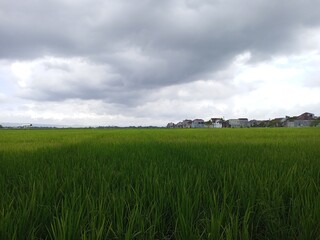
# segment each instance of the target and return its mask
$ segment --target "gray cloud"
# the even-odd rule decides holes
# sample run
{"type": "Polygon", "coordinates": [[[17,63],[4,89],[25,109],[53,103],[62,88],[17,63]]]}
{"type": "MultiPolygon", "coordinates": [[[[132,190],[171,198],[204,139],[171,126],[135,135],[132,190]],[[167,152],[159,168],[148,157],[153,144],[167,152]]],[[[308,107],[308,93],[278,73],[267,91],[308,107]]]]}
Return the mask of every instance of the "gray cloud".
{"type": "Polygon", "coordinates": [[[318,0],[257,1],[253,0],[245,3],[239,0],[225,1],[196,1],[192,0],[158,1],[144,0],[139,2],[90,0],[73,1],[51,0],[46,1],[28,0],[21,2],[0,0],[0,58],[12,61],[20,60],[31,61],[48,55],[66,59],[81,58],[87,60],[87,71],[82,71],[78,68],[72,69],[72,63],[41,63],[41,71],[36,70],[20,95],[30,99],[54,101],[73,98],[86,99],[102,99],[107,102],[128,105],[139,105],[147,99],[160,87],[191,82],[201,79],[217,79],[216,73],[229,65],[236,55],[248,51],[252,53],[252,62],[267,60],[271,57],[280,54],[293,54],[301,49],[299,40],[303,31],[320,26],[320,17],[318,10],[320,5],[318,0]]]}

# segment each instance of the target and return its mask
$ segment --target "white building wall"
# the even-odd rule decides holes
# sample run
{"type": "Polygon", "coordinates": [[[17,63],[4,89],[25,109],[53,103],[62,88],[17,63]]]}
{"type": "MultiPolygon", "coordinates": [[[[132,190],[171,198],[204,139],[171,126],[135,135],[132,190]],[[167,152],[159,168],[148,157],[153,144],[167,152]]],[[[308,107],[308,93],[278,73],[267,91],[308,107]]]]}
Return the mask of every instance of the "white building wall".
{"type": "Polygon", "coordinates": [[[234,128],[240,127],[240,120],[236,119],[230,119],[229,122],[230,127],[236,127],[234,128]]]}
{"type": "Polygon", "coordinates": [[[213,128],[222,128],[222,123],[213,123],[213,128]]]}
{"type": "Polygon", "coordinates": [[[204,128],[204,122],[202,121],[193,121],[191,127],[194,128],[204,128]]]}

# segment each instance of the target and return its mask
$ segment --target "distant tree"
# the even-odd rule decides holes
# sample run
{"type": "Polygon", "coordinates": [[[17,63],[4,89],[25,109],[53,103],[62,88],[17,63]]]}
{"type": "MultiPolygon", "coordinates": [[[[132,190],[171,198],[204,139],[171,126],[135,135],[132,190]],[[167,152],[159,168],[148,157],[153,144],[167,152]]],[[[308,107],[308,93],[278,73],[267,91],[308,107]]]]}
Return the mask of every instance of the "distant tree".
{"type": "Polygon", "coordinates": [[[212,123],[211,118],[210,120],[205,122],[204,124],[207,125],[211,125],[212,123]]]}
{"type": "Polygon", "coordinates": [[[3,128],[2,124],[1,126],[0,124],[0,128],[3,128]]]}
{"type": "Polygon", "coordinates": [[[312,122],[310,126],[314,127],[319,126],[320,126],[320,120],[316,120],[312,121],[312,122]]]}

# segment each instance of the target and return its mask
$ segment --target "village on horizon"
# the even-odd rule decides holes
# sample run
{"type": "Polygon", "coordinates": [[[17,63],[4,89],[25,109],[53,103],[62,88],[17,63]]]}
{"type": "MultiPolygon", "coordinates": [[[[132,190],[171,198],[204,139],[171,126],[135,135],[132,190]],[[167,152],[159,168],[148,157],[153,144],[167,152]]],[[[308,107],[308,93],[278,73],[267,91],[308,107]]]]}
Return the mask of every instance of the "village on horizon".
{"type": "Polygon", "coordinates": [[[287,116],[283,118],[277,118],[270,120],[249,120],[246,118],[230,119],[226,120],[222,118],[212,118],[206,122],[202,119],[197,119],[191,120],[187,119],[180,122],[176,123],[171,122],[167,124],[167,128],[238,128],[261,127],[309,127],[313,126],[316,127],[320,127],[320,117],[315,116],[313,113],[306,112],[298,116],[292,116],[294,117],[287,116]]]}
{"type": "Polygon", "coordinates": [[[207,121],[200,119],[193,119],[195,120],[186,119],[177,123],[170,122],[165,126],[151,126],[153,125],[145,126],[122,126],[122,127],[113,125],[107,126],[95,126],[65,125],[43,124],[17,123],[0,123],[0,129],[35,129],[58,128],[124,128],[240,128],[263,127],[292,127],[290,128],[299,127],[320,127],[320,116],[316,116],[312,113],[306,112],[300,115],[291,117],[289,115],[282,118],[277,118],[266,120],[250,120],[246,118],[229,119],[227,120],[223,118],[211,118],[207,121]]]}

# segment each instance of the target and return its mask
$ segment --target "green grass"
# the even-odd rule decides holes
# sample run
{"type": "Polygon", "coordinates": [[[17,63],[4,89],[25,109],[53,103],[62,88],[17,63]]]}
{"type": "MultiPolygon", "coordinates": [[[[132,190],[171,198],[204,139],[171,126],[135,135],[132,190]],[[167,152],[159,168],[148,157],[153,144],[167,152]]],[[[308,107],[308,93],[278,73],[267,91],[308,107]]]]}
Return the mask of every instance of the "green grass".
{"type": "Polygon", "coordinates": [[[320,239],[320,128],[305,128],[303,129],[178,129],[74,130],[0,130],[0,239],[261,239],[320,239]]]}

